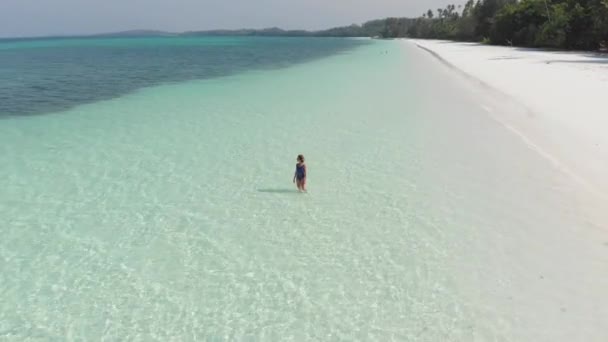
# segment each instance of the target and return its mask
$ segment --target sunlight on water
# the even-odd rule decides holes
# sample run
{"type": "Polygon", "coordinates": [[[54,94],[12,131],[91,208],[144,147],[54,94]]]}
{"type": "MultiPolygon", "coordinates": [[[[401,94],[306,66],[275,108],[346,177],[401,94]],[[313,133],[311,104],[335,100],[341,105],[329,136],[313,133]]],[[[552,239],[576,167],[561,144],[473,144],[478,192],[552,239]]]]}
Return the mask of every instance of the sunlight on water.
{"type": "MultiPolygon", "coordinates": [[[[585,225],[568,193],[565,177],[486,115],[469,94],[432,67],[433,63],[391,41],[362,46],[350,52],[280,70],[253,71],[223,78],[154,87],[108,101],[79,106],[65,112],[39,116],[13,117],[0,121],[0,176],[5,182],[0,190],[0,339],[85,340],[299,340],[520,341],[578,336],[599,337],[593,321],[583,313],[572,318],[561,312],[558,299],[539,290],[543,278],[557,276],[556,269],[537,264],[520,251],[536,250],[569,268],[571,256],[552,252],[569,247],[544,227],[567,234],[585,225]],[[309,195],[297,194],[291,180],[298,153],[307,156],[309,195]],[[564,322],[576,322],[576,336],[564,322]]],[[[568,296],[580,296],[594,284],[584,282],[580,289],[572,289],[568,296]]],[[[598,265],[582,263],[577,269],[582,276],[598,265]]],[[[606,314],[605,309],[596,309],[595,318],[606,314]]]]}

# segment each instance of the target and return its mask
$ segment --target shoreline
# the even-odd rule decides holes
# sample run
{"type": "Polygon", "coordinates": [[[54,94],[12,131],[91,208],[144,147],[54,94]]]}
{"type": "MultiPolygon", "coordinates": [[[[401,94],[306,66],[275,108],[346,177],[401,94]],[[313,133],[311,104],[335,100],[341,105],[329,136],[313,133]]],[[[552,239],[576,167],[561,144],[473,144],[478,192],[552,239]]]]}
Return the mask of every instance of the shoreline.
{"type": "MultiPolygon", "coordinates": [[[[608,159],[605,153],[607,139],[602,135],[601,115],[601,96],[593,90],[587,93],[589,85],[606,85],[597,66],[581,70],[581,62],[571,63],[555,70],[543,66],[543,57],[562,58],[560,54],[447,42],[406,40],[401,43],[411,59],[426,59],[428,67],[442,72],[434,90],[436,104],[449,103],[449,114],[437,122],[437,126],[447,126],[461,134],[451,143],[457,145],[475,135],[479,138],[454,157],[454,152],[442,154],[446,158],[455,158],[446,164],[449,170],[455,170],[458,158],[469,158],[470,170],[466,173],[449,175],[464,182],[484,182],[484,191],[477,194],[469,189],[463,192],[457,206],[462,215],[471,215],[482,206],[511,212],[512,218],[493,213],[488,223],[475,223],[470,234],[474,237],[466,242],[467,250],[459,260],[454,253],[455,265],[462,274],[455,279],[461,295],[476,306],[493,308],[482,314],[490,321],[506,321],[512,326],[511,335],[504,340],[529,340],[566,341],[577,340],[602,341],[606,339],[605,332],[595,329],[607,323],[608,315],[604,306],[596,304],[607,302],[605,289],[608,279],[605,266],[608,254],[608,217],[606,207],[605,181],[597,171],[608,170],[608,159]],[[580,103],[581,99],[591,101],[578,116],[567,116],[568,111],[580,103]],[[584,134],[601,139],[603,151],[595,151],[584,134]],[[578,98],[570,104],[570,97],[554,96],[568,89],[578,98]],[[467,208],[464,204],[476,196],[481,196],[483,201],[467,208]],[[459,106],[453,97],[470,104],[465,110],[458,110],[459,106]],[[479,123],[490,121],[494,124],[485,126],[479,123]],[[479,154],[477,149],[483,149],[488,154],[479,154]],[[560,83],[565,77],[570,83],[560,83]],[[519,179],[514,184],[509,179],[519,179]]],[[[452,238],[457,241],[467,235],[463,234],[452,238]]],[[[569,58],[578,58],[578,54],[570,54],[569,58]]],[[[429,79],[435,70],[428,70],[429,79]]]]}
{"type": "Polygon", "coordinates": [[[594,218],[602,224],[608,222],[601,203],[608,203],[608,151],[608,117],[605,113],[604,97],[608,90],[608,56],[582,52],[551,51],[523,48],[517,48],[435,40],[405,39],[403,43],[413,45],[435,58],[444,66],[470,81],[476,82],[489,91],[479,96],[479,104],[486,112],[521,139],[527,145],[577,183],[583,191],[578,197],[594,218]]]}

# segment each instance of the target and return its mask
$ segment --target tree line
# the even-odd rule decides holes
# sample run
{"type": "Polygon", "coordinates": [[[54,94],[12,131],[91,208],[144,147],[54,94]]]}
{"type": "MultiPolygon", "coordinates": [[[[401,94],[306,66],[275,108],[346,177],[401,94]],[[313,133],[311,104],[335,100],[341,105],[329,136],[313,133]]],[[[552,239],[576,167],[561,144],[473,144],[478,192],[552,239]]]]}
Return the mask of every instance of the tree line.
{"type": "Polygon", "coordinates": [[[282,36],[305,37],[369,37],[392,38],[401,37],[443,39],[463,41],[473,41],[499,45],[586,50],[608,49],[608,0],[468,0],[464,6],[449,5],[435,10],[430,9],[418,18],[389,18],[369,21],[360,26],[356,24],[319,31],[285,30],[274,28],[265,29],[225,30],[186,32],[181,35],[230,36],[282,36]]]}
{"type": "Polygon", "coordinates": [[[608,0],[468,0],[464,6],[451,4],[444,8],[430,9],[418,18],[389,18],[369,21],[361,25],[353,25],[312,32],[304,31],[258,32],[253,34],[267,33],[291,36],[352,37],[370,37],[393,38],[400,37],[423,38],[481,42],[489,44],[583,50],[608,49],[608,0]]]}
{"type": "Polygon", "coordinates": [[[490,44],[569,49],[594,50],[608,47],[608,0],[470,0],[463,6],[449,5],[445,8],[439,8],[435,11],[429,10],[410,24],[406,31],[400,30],[397,35],[389,35],[385,37],[398,37],[405,36],[419,38],[447,39],[465,41],[482,41],[490,44]]]}

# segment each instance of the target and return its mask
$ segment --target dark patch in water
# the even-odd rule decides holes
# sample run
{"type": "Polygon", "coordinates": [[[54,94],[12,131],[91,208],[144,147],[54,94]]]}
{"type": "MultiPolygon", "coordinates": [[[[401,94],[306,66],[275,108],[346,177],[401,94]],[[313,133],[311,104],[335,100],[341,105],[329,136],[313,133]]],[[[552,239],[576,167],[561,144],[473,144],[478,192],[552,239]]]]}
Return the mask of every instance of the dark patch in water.
{"type": "Polygon", "coordinates": [[[366,42],[361,40],[326,38],[268,38],[250,37],[246,38],[154,38],[55,40],[48,41],[0,42],[0,116],[17,116],[41,114],[66,110],[77,105],[115,98],[142,88],[162,84],[226,76],[253,69],[275,69],[347,51],[366,42]]]}

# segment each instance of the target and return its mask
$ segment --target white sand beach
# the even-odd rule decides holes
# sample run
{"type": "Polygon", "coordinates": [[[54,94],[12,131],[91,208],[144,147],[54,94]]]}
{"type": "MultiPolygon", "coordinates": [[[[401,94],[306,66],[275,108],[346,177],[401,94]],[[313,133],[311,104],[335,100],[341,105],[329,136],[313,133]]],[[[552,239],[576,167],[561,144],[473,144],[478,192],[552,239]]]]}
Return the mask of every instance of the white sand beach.
{"type": "MultiPolygon", "coordinates": [[[[601,332],[608,321],[605,308],[608,303],[605,290],[608,279],[606,259],[608,250],[608,112],[605,99],[608,94],[608,56],[581,52],[560,52],[427,40],[405,40],[403,44],[408,51],[417,48],[444,69],[446,81],[453,75],[465,90],[473,95],[482,110],[570,181],[568,185],[552,188],[552,195],[522,198],[523,207],[537,210],[557,198],[569,198],[573,209],[583,216],[581,223],[564,225],[550,224],[549,216],[556,218],[563,213],[554,210],[545,218],[523,229],[513,222],[504,222],[509,229],[502,231],[503,239],[484,238],[485,243],[495,240],[497,250],[510,250],[510,253],[486,253],[486,260],[480,262],[487,270],[470,291],[501,312],[500,316],[513,318],[520,335],[512,340],[605,341],[606,335],[601,332]],[[519,302],[501,301],[496,291],[482,292],[497,286],[501,277],[509,279],[510,294],[519,298],[519,302]],[[556,314],[549,308],[559,302],[562,313],[556,314]],[[552,273],[550,282],[544,283],[547,273],[552,273]],[[538,281],[533,281],[535,272],[539,274],[538,281]]],[[[517,154],[504,156],[511,159],[512,170],[521,169],[530,180],[539,184],[550,182],[550,177],[534,179],[535,166],[517,154]]],[[[490,148],[498,143],[489,135],[486,142],[490,148]]],[[[488,236],[501,233],[487,231],[479,227],[488,236]]],[[[522,217],[531,214],[522,210],[522,217]]],[[[471,135],[477,129],[471,126],[471,135]]]]}
{"type": "Polygon", "coordinates": [[[484,93],[479,99],[480,105],[514,133],[520,136],[529,146],[566,173],[594,198],[589,205],[594,206],[597,216],[608,209],[608,108],[605,103],[608,92],[608,55],[588,52],[546,51],[535,49],[489,46],[473,43],[462,43],[434,40],[407,40],[405,44],[414,44],[432,54],[445,64],[475,82],[481,82],[494,96],[484,93]],[[491,101],[499,101],[499,105],[493,106],[491,101]],[[505,102],[511,106],[505,111],[505,102]]]}

